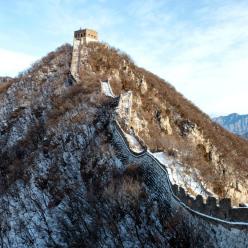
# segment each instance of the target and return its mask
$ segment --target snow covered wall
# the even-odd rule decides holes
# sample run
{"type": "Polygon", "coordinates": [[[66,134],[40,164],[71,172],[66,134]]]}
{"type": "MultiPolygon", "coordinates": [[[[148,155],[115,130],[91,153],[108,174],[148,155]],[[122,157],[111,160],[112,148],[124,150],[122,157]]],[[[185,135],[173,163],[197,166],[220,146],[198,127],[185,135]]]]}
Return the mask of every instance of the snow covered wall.
{"type": "Polygon", "coordinates": [[[104,81],[101,81],[101,89],[102,93],[106,95],[107,96],[114,98],[115,96],[110,85],[108,80],[104,81]]]}

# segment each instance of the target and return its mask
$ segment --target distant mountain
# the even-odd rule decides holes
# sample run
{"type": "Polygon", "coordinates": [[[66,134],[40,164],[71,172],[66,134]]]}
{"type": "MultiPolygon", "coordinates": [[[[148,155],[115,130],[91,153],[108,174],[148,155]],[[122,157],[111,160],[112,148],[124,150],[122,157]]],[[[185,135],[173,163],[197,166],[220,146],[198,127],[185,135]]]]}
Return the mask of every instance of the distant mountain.
{"type": "Polygon", "coordinates": [[[248,139],[248,132],[242,135],[242,136],[248,139]]]}
{"type": "Polygon", "coordinates": [[[221,116],[213,119],[214,121],[218,123],[225,128],[230,131],[238,135],[248,138],[248,115],[241,115],[234,113],[227,116],[221,116]]]}

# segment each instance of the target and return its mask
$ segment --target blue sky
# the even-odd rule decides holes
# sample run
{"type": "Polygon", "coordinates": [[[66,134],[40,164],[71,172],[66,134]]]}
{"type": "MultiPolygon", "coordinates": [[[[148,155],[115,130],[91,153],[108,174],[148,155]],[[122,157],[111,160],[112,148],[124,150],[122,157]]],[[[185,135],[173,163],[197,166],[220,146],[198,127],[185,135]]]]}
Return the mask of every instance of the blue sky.
{"type": "Polygon", "coordinates": [[[248,0],[242,0],[148,0],[124,0],[120,1],[108,0],[17,0],[0,0],[0,75],[8,75],[15,76],[18,72],[23,70],[33,62],[62,44],[67,42],[72,43],[73,31],[81,27],[87,27],[95,29],[99,32],[100,39],[128,53],[138,65],[150,70],[167,80],[189,99],[206,112],[211,115],[227,114],[232,112],[243,113],[248,113],[248,16],[248,0]]]}

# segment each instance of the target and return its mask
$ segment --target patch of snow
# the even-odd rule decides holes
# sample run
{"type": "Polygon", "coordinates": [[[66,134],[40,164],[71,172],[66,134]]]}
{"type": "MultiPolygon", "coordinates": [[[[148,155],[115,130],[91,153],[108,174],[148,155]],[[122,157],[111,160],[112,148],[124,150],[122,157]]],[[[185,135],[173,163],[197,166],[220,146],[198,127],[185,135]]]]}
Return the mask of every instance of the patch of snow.
{"type": "Polygon", "coordinates": [[[159,152],[153,153],[149,151],[150,154],[157,159],[160,163],[164,165],[168,172],[170,181],[173,183],[171,184],[176,184],[184,188],[188,194],[195,196],[199,194],[203,196],[205,198],[210,195],[214,197],[214,193],[213,193],[208,189],[203,186],[200,179],[199,174],[197,171],[193,170],[186,171],[186,168],[181,165],[181,164],[170,158],[163,152],[159,152]]]}
{"type": "Polygon", "coordinates": [[[113,93],[112,89],[109,83],[109,81],[101,81],[101,86],[102,92],[107,96],[115,98],[113,97],[115,97],[113,93]]]}
{"type": "Polygon", "coordinates": [[[129,146],[131,149],[132,150],[135,152],[139,153],[144,151],[143,147],[141,145],[137,139],[133,136],[124,132],[123,132],[129,144],[129,146]]]}
{"type": "Polygon", "coordinates": [[[153,153],[149,151],[148,151],[151,155],[157,159],[160,163],[166,166],[167,166],[167,164],[171,162],[167,155],[163,152],[157,152],[153,153]]]}

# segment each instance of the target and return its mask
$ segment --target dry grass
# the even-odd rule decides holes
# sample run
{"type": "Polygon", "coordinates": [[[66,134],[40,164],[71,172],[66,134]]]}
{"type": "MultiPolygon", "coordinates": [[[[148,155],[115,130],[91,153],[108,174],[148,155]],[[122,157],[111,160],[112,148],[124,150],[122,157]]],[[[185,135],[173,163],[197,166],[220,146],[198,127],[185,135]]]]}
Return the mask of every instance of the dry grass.
{"type": "Polygon", "coordinates": [[[107,46],[106,44],[97,43],[93,42],[95,43],[89,43],[88,46],[91,50],[91,51],[95,51],[94,52],[90,54],[89,61],[89,62],[92,67],[93,71],[99,72],[100,70],[104,70],[104,72],[105,76],[114,69],[118,70],[120,65],[123,61],[123,59],[129,64],[133,64],[133,62],[131,58],[126,54],[115,48],[107,46]]]}
{"type": "Polygon", "coordinates": [[[0,84],[0,94],[5,93],[11,85],[12,84],[11,80],[10,82],[4,82],[0,84]]]}
{"type": "Polygon", "coordinates": [[[127,202],[131,202],[134,204],[138,204],[140,197],[143,197],[143,193],[142,189],[141,184],[140,182],[130,177],[127,176],[119,179],[121,181],[117,182],[116,180],[111,181],[111,183],[104,189],[104,193],[103,194],[105,198],[113,199],[118,201],[121,205],[125,205],[127,202]]]}

